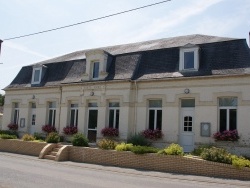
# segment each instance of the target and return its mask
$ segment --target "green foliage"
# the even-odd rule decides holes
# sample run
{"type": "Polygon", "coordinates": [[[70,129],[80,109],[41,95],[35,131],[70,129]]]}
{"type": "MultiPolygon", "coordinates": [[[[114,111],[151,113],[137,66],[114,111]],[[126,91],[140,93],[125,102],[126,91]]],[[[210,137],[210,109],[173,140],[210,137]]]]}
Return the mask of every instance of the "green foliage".
{"type": "Polygon", "coordinates": [[[164,152],[161,152],[167,155],[178,155],[183,156],[184,154],[183,149],[180,145],[172,143],[173,144],[169,144],[171,145],[164,149],[164,152]]]}
{"type": "Polygon", "coordinates": [[[160,150],[158,148],[146,146],[134,146],[130,148],[131,152],[136,153],[134,154],[139,154],[152,153],[156,153],[160,150]]]}
{"type": "Polygon", "coordinates": [[[17,131],[7,130],[0,130],[0,134],[14,135],[18,138],[18,132],[17,131]]]}
{"type": "Polygon", "coordinates": [[[141,134],[137,134],[130,136],[127,142],[128,143],[130,143],[134,145],[135,146],[149,146],[152,144],[141,134]]]}
{"type": "Polygon", "coordinates": [[[73,146],[77,146],[88,147],[89,145],[88,144],[88,140],[82,133],[78,133],[74,135],[72,141],[73,146]]]}
{"type": "Polygon", "coordinates": [[[15,135],[4,134],[0,134],[0,138],[3,139],[17,139],[17,136],[15,135]]]}
{"type": "Polygon", "coordinates": [[[32,135],[26,134],[24,134],[22,138],[23,141],[34,141],[35,139],[32,135]]]}
{"type": "Polygon", "coordinates": [[[45,141],[48,143],[58,143],[60,139],[60,135],[59,137],[58,133],[54,132],[52,132],[47,135],[49,136],[47,136],[45,141]]]}
{"type": "Polygon", "coordinates": [[[128,144],[127,144],[123,142],[123,143],[117,145],[115,148],[116,151],[130,151],[133,146],[134,145],[130,143],[128,144]]]}
{"type": "Polygon", "coordinates": [[[45,134],[43,133],[39,133],[35,132],[34,135],[35,140],[45,140],[46,138],[45,134]]]}
{"type": "Polygon", "coordinates": [[[193,149],[195,150],[191,152],[191,154],[196,156],[200,156],[202,152],[203,152],[205,148],[210,148],[213,146],[209,145],[201,145],[203,146],[198,146],[200,147],[193,149]]]}
{"type": "Polygon", "coordinates": [[[113,140],[109,139],[103,139],[99,141],[98,142],[97,144],[99,148],[108,150],[112,150],[116,148],[117,144],[118,143],[113,140]]]}
{"type": "Polygon", "coordinates": [[[232,164],[232,159],[231,154],[226,151],[225,149],[221,148],[212,147],[210,148],[205,148],[201,154],[202,159],[216,162],[224,163],[228,164],[232,164]]]}
{"type": "Polygon", "coordinates": [[[240,157],[235,155],[231,155],[232,163],[232,165],[238,168],[249,167],[250,167],[250,160],[249,160],[245,158],[240,156],[240,157]]]}

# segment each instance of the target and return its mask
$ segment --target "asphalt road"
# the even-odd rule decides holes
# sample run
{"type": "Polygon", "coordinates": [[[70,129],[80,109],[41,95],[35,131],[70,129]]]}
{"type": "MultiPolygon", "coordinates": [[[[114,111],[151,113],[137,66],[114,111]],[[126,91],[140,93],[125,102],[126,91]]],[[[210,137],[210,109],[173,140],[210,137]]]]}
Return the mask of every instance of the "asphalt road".
{"type": "Polygon", "coordinates": [[[42,160],[35,157],[13,154],[0,152],[0,188],[77,188],[124,188],[122,187],[131,188],[189,188],[234,187],[250,187],[250,181],[227,180],[223,179],[212,178],[196,176],[182,175],[149,171],[143,171],[132,169],[86,164],[82,163],[64,162],[57,162],[46,160],[42,160]]]}

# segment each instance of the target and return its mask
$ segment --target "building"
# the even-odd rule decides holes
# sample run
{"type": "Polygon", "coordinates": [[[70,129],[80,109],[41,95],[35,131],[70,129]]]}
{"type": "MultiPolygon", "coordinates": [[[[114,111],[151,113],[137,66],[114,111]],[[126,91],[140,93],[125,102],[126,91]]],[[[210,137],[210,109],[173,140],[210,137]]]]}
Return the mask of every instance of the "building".
{"type": "Polygon", "coordinates": [[[249,127],[250,107],[250,51],[245,39],[240,39],[200,35],[187,35],[178,37],[121,45],[78,51],[31,65],[23,67],[10,85],[5,88],[5,111],[3,121],[4,129],[11,121],[19,124],[19,131],[28,133],[41,132],[42,125],[49,124],[55,127],[61,133],[64,127],[68,125],[77,126],[79,131],[84,133],[92,142],[101,137],[101,129],[108,126],[118,128],[121,140],[126,140],[128,136],[146,129],[161,129],[164,135],[160,142],[164,144],[175,142],[181,144],[187,152],[192,151],[195,145],[202,144],[214,143],[213,134],[218,131],[238,129],[240,138],[236,146],[243,147],[250,147],[250,131],[249,127]]]}

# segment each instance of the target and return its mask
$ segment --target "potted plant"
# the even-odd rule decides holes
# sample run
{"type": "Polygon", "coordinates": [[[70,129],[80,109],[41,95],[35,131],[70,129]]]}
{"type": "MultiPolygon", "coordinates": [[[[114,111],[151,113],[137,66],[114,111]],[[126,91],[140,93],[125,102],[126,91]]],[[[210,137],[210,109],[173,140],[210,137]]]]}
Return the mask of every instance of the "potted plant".
{"type": "Polygon", "coordinates": [[[226,130],[222,132],[217,132],[213,134],[213,139],[214,137],[215,141],[238,141],[240,137],[239,138],[238,131],[236,130],[226,130]]]}
{"type": "Polygon", "coordinates": [[[119,135],[119,130],[116,128],[104,127],[106,128],[104,128],[101,130],[101,134],[105,137],[109,137],[113,138],[114,137],[118,137],[119,135]]]}
{"type": "Polygon", "coordinates": [[[72,125],[68,126],[67,126],[63,128],[63,133],[66,135],[72,135],[77,133],[78,132],[78,128],[75,126],[70,126],[72,125]]]}
{"type": "Polygon", "coordinates": [[[56,128],[51,125],[43,125],[42,127],[42,131],[43,131],[48,134],[52,132],[56,132],[56,128]]]}
{"type": "Polygon", "coordinates": [[[153,141],[161,139],[163,136],[163,134],[161,130],[159,129],[150,130],[152,129],[147,129],[141,132],[141,134],[146,138],[151,140],[155,140],[153,141]]]}

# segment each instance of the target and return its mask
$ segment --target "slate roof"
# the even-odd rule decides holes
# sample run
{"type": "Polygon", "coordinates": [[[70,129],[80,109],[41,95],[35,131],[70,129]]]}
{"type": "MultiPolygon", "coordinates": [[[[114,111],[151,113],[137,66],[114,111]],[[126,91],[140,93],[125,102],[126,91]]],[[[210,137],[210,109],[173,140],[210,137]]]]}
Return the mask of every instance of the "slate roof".
{"type": "MultiPolygon", "coordinates": [[[[187,35],[189,36],[184,36],[169,38],[155,40],[136,43],[99,48],[109,53],[108,59],[110,65],[107,71],[108,75],[105,79],[106,81],[113,80],[132,80],[157,79],[179,77],[186,77],[207,76],[218,75],[241,74],[250,74],[250,51],[245,39],[240,39],[200,35],[187,35]],[[199,45],[199,71],[189,71],[179,72],[179,48],[188,44],[199,45]]],[[[42,64],[47,67],[47,71],[39,86],[51,86],[69,83],[81,82],[82,75],[85,72],[86,66],[85,52],[91,50],[89,49],[75,52],[37,63],[35,64],[42,64]]],[[[32,69],[33,64],[22,68],[16,77],[9,86],[4,89],[13,88],[31,87],[32,69]]]]}

